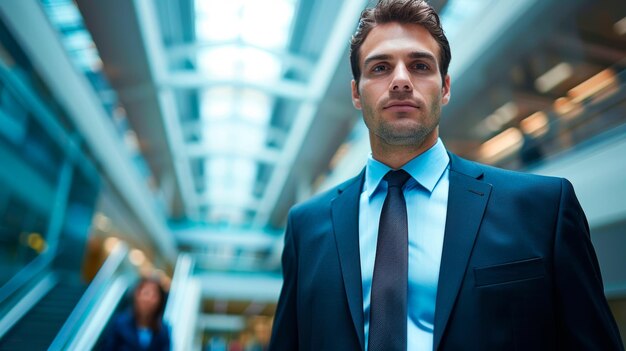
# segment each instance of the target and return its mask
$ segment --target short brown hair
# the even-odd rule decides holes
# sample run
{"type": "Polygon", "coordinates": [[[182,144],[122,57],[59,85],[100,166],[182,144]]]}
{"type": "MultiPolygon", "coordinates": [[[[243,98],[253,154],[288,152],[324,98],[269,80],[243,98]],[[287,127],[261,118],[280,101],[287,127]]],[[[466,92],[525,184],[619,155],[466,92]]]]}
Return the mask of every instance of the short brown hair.
{"type": "Polygon", "coordinates": [[[350,60],[353,76],[358,86],[360,78],[361,70],[359,66],[360,54],[360,48],[372,29],[379,24],[397,22],[403,24],[415,24],[420,25],[427,29],[434,38],[438,44],[440,49],[440,73],[443,80],[446,76],[451,58],[451,53],[448,40],[443,31],[438,14],[435,11],[425,0],[380,0],[374,8],[366,8],[361,14],[359,23],[356,31],[352,37],[350,47],[350,60]]]}

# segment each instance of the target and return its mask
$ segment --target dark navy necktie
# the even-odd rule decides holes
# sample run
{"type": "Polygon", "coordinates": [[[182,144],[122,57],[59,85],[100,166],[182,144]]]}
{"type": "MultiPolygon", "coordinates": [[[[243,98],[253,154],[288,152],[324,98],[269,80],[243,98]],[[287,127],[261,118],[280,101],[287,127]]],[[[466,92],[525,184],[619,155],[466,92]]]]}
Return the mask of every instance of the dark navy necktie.
{"type": "Polygon", "coordinates": [[[407,323],[408,261],[408,229],[406,205],[402,190],[403,186],[411,176],[403,170],[389,171],[384,178],[388,184],[388,191],[381,212],[371,293],[369,334],[368,351],[407,351],[407,323]]]}

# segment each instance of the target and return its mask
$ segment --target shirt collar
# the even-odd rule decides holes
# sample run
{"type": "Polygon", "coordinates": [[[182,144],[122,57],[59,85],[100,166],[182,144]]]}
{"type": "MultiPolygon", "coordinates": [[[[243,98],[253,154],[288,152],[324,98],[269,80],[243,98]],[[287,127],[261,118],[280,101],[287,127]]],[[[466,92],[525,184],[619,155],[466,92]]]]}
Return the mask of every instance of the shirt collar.
{"type": "MultiPolygon", "coordinates": [[[[423,153],[414,158],[401,168],[411,175],[411,177],[425,189],[431,193],[449,165],[449,157],[441,140],[440,141],[439,137],[435,145],[423,153]]],[[[374,159],[370,153],[367,163],[364,186],[364,191],[367,192],[367,196],[371,197],[381,184],[381,181],[388,171],[392,169],[388,166],[374,159]]]]}

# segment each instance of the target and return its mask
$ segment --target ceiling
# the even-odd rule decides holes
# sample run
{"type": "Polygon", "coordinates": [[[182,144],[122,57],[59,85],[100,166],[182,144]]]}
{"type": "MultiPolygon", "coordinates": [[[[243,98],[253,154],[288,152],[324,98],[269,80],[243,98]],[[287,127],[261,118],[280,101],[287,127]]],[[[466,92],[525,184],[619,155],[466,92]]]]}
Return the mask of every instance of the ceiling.
{"type": "MultiPolygon", "coordinates": [[[[302,142],[320,116],[320,105],[345,50],[344,42],[349,38],[348,26],[334,23],[338,15],[355,17],[363,5],[357,1],[342,4],[336,1],[304,2],[281,0],[272,4],[249,1],[218,2],[214,1],[149,1],[77,2],[85,23],[99,51],[104,73],[116,93],[141,156],[146,162],[156,189],[164,197],[170,220],[177,222],[207,223],[220,226],[265,228],[280,227],[283,214],[277,215],[283,198],[293,197],[293,169],[306,144],[302,142]],[[314,31],[308,31],[311,20],[316,23],[314,31]]],[[[354,120],[354,113],[343,108],[336,127],[319,140],[316,155],[309,155],[311,167],[316,169],[325,162],[348,132],[354,120]]]]}
{"type": "MultiPolygon", "coordinates": [[[[366,0],[335,1],[329,0],[312,1],[278,0],[262,2],[246,0],[224,2],[217,0],[110,1],[104,2],[62,0],[43,0],[47,13],[62,35],[65,45],[77,64],[90,77],[120,128],[123,137],[148,183],[166,207],[168,219],[177,224],[207,224],[221,227],[269,230],[282,228],[288,208],[297,200],[309,196],[313,191],[311,186],[317,176],[327,171],[329,163],[339,146],[347,139],[359,117],[350,104],[349,91],[350,73],[347,59],[347,44],[366,0]]],[[[440,8],[446,1],[437,1],[433,4],[440,8]]]]}

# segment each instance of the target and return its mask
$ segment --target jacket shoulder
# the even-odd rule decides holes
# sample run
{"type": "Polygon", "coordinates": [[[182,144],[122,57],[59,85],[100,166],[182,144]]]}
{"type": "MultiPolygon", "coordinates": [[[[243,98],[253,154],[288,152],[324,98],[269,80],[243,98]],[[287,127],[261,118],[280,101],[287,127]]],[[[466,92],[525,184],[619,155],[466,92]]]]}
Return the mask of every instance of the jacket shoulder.
{"type": "Polygon", "coordinates": [[[504,169],[480,163],[481,162],[471,161],[450,153],[451,159],[451,171],[460,173],[475,177],[495,186],[515,187],[519,188],[529,186],[556,186],[560,188],[564,179],[559,177],[548,176],[504,169]]]}

